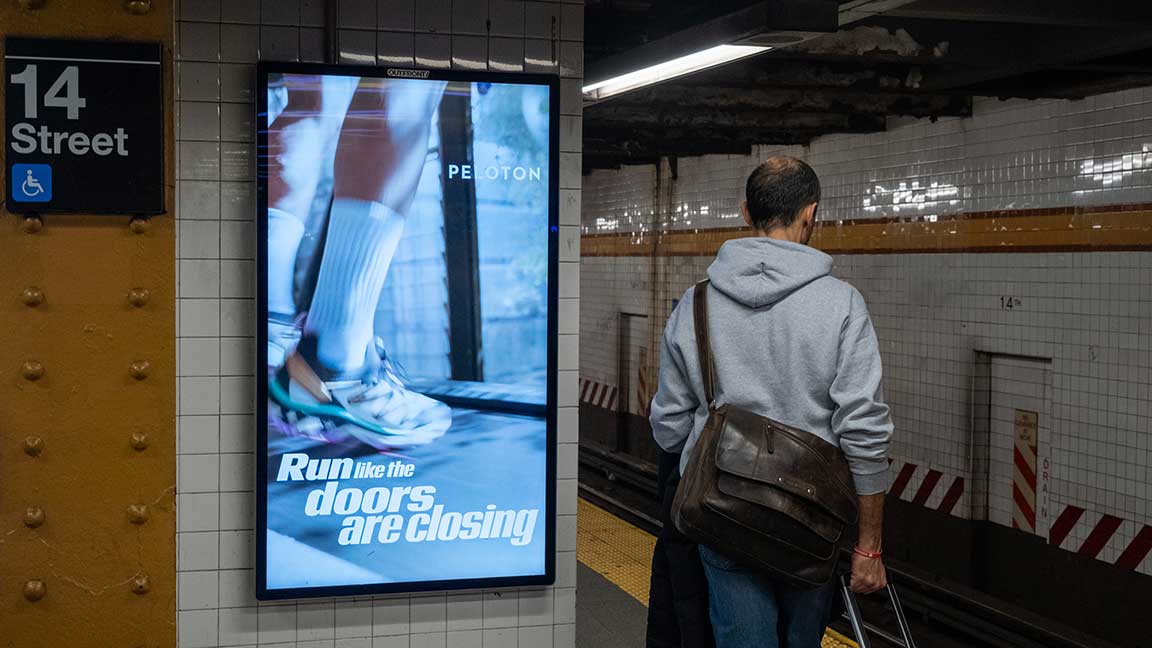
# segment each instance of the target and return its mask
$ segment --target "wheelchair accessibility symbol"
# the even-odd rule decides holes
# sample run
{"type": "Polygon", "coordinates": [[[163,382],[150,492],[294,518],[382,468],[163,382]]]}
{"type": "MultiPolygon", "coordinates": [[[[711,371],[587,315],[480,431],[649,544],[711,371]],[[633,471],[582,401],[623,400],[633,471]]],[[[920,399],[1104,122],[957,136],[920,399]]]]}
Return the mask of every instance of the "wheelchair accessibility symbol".
{"type": "Polygon", "coordinates": [[[11,171],[12,195],[15,201],[24,202],[49,202],[52,197],[52,177],[51,166],[46,164],[14,164],[11,171]]]}

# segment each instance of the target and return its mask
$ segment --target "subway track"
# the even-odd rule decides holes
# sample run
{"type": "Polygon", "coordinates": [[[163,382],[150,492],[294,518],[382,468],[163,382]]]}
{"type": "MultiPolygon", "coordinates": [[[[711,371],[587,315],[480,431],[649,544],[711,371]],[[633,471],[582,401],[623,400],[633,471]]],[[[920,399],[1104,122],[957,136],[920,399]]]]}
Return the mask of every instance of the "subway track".
{"type": "MultiPolygon", "coordinates": [[[[890,578],[897,586],[917,648],[1118,648],[1115,644],[1107,643],[1028,612],[935,577],[912,566],[889,561],[887,565],[890,578]]],[[[655,495],[657,479],[655,468],[648,464],[583,443],[580,448],[579,485],[581,498],[652,534],[657,534],[662,526],[655,495]]],[[[901,646],[896,621],[884,597],[859,597],[873,646],[901,646]]],[[[831,628],[845,637],[853,637],[850,626],[844,618],[831,623],[831,628]]]]}

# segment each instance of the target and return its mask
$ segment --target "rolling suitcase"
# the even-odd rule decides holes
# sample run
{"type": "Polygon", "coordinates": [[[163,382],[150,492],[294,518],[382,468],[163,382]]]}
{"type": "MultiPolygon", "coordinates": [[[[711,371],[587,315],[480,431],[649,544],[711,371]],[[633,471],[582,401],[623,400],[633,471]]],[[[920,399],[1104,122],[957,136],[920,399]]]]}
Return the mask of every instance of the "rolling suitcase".
{"type": "MultiPolygon", "coordinates": [[[[849,620],[859,648],[871,648],[871,643],[868,637],[868,631],[854,593],[850,590],[850,575],[845,574],[840,577],[840,589],[845,609],[844,616],[849,620]]],[[[887,641],[903,648],[915,648],[915,644],[900,602],[893,584],[890,581],[886,588],[891,605],[903,639],[892,636],[877,628],[869,628],[872,632],[883,637],[887,641]]]]}

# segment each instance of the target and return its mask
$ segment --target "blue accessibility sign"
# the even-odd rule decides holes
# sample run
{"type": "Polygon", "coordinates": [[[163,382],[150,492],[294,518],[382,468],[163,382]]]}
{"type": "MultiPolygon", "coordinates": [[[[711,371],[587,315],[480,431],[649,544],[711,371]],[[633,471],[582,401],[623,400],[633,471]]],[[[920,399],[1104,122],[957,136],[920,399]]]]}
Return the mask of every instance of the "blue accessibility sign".
{"type": "Polygon", "coordinates": [[[52,198],[52,170],[49,164],[36,164],[18,163],[13,165],[10,176],[12,184],[12,197],[18,202],[49,202],[52,198]]]}

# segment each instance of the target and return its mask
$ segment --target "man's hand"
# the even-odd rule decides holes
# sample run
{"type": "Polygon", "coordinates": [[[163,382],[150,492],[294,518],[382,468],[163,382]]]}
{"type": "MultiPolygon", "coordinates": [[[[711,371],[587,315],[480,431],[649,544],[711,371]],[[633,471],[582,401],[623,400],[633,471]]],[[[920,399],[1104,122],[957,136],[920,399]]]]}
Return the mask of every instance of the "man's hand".
{"type": "Polygon", "coordinates": [[[850,589],[854,592],[864,594],[872,593],[882,589],[887,585],[886,571],[881,558],[871,558],[854,553],[852,557],[850,589]]]}
{"type": "MultiPolygon", "coordinates": [[[[880,553],[882,543],[883,506],[885,494],[881,493],[859,496],[859,529],[857,546],[866,552],[880,553]]],[[[870,557],[853,552],[852,558],[851,589],[855,592],[865,594],[874,592],[885,587],[887,583],[886,573],[880,556],[870,557]]]]}

